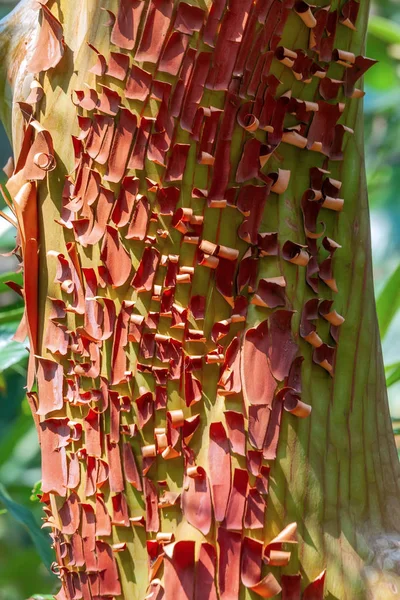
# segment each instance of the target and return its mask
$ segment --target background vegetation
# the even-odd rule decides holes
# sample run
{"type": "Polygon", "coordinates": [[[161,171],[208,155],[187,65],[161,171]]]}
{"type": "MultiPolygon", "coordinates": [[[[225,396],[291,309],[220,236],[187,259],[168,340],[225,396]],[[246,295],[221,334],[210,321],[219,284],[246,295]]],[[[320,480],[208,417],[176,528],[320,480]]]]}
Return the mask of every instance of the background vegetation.
{"type": "MultiPolygon", "coordinates": [[[[49,569],[52,559],[45,530],[41,530],[41,507],[38,501],[40,474],[39,446],[24,392],[26,361],[27,353],[23,346],[11,340],[22,314],[22,300],[4,284],[9,279],[22,284],[21,274],[15,273],[19,266],[13,255],[0,257],[0,600],[24,600],[28,598],[52,598],[44,595],[31,596],[36,593],[51,594],[55,589],[56,581],[49,569]]],[[[400,182],[400,0],[381,0],[372,6],[366,55],[380,60],[379,65],[368,73],[365,82],[367,94],[365,100],[366,156],[371,214],[371,226],[378,313],[382,337],[391,409],[396,434],[400,432],[400,344],[396,343],[400,335],[400,204],[398,200],[400,182]]],[[[15,232],[6,221],[0,221],[0,253],[8,253],[14,248],[15,232]]],[[[4,131],[0,130],[0,166],[4,165],[12,153],[4,131]]],[[[0,2],[0,18],[9,12],[16,3],[4,3],[0,2]]],[[[1,171],[0,180],[5,179],[1,171]]]]}

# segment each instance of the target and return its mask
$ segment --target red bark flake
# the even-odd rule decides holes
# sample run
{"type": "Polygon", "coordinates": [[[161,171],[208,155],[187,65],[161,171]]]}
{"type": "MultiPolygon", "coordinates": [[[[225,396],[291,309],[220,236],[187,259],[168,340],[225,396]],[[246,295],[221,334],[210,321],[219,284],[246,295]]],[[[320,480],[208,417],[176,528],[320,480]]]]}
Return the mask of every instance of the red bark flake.
{"type": "Polygon", "coordinates": [[[209,472],[215,519],[220,523],[224,520],[228,503],[231,487],[231,461],[229,443],[224,426],[221,422],[211,423],[209,435],[210,439],[208,456],[209,472]]]}
{"type": "Polygon", "coordinates": [[[141,0],[120,0],[118,12],[111,34],[111,42],[117,46],[129,50],[133,49],[137,39],[138,28],[145,3],[141,0]]]}
{"type": "Polygon", "coordinates": [[[153,394],[150,392],[145,392],[138,398],[136,400],[138,419],[138,424],[140,430],[150,421],[154,414],[154,403],[153,394]]]}
{"type": "Polygon", "coordinates": [[[229,531],[219,526],[218,530],[219,560],[218,580],[221,600],[239,600],[240,573],[241,550],[242,544],[242,537],[241,533],[229,531]]]}
{"type": "Polygon", "coordinates": [[[146,247],[144,250],[143,255],[137,270],[131,282],[131,286],[135,288],[139,292],[146,292],[151,290],[153,286],[153,282],[160,258],[160,253],[156,248],[146,247]]]}
{"type": "Polygon", "coordinates": [[[129,156],[131,145],[135,135],[137,124],[137,117],[128,109],[122,108],[118,125],[115,134],[108,161],[108,168],[104,180],[109,181],[113,183],[117,183],[121,181],[124,175],[129,156]]]}
{"type": "Polygon", "coordinates": [[[131,214],[137,194],[139,190],[139,178],[128,176],[123,179],[118,197],[113,209],[111,217],[117,228],[123,227],[129,223],[131,214]]]}
{"type": "MultiPolygon", "coordinates": [[[[158,67],[159,71],[167,73],[173,76],[177,75],[181,66],[183,59],[189,43],[189,38],[181,33],[175,31],[170,36],[166,44],[158,67]]],[[[182,6],[182,3],[178,6],[182,6]]]]}
{"type": "Polygon", "coordinates": [[[269,331],[270,343],[268,353],[269,360],[272,374],[278,381],[282,381],[289,374],[289,370],[297,352],[298,348],[297,344],[293,340],[291,329],[291,322],[293,315],[293,311],[285,310],[277,310],[269,317],[269,331]]]}
{"type": "Polygon", "coordinates": [[[38,363],[37,378],[39,394],[39,404],[36,414],[43,415],[62,409],[63,405],[63,369],[61,365],[54,361],[37,357],[38,363]]]}
{"type": "Polygon", "coordinates": [[[88,415],[84,418],[85,440],[85,447],[88,453],[93,456],[100,458],[101,457],[102,449],[101,438],[102,440],[100,425],[100,414],[96,411],[90,409],[88,415]]]}
{"type": "Polygon", "coordinates": [[[93,119],[91,129],[86,140],[86,151],[89,156],[102,164],[108,159],[108,152],[113,138],[114,126],[114,120],[111,116],[95,113],[93,119]],[[99,158],[100,152],[101,154],[100,161],[99,158]],[[102,158],[105,159],[102,163],[102,158]]]}
{"type": "Polygon", "coordinates": [[[190,372],[185,372],[184,380],[185,386],[185,398],[186,406],[190,407],[198,402],[202,399],[202,386],[200,381],[190,372]]]}
{"type": "Polygon", "coordinates": [[[172,0],[152,0],[150,6],[146,19],[140,43],[135,55],[135,60],[139,62],[144,62],[157,63],[159,59],[166,35],[168,31],[173,9],[173,4],[172,0]]]}
{"type": "Polygon", "coordinates": [[[184,34],[190,35],[195,31],[200,31],[203,25],[205,15],[205,11],[198,7],[190,5],[184,2],[181,2],[178,7],[174,22],[174,29],[184,34]]]}
{"type": "Polygon", "coordinates": [[[41,22],[38,37],[35,44],[33,54],[28,64],[27,70],[32,73],[39,73],[55,67],[60,61],[63,56],[65,46],[62,25],[45,5],[41,3],[40,10],[40,14],[41,22]]]}
{"type": "Polygon", "coordinates": [[[245,241],[253,245],[257,245],[258,241],[258,234],[264,212],[265,205],[269,192],[268,186],[260,186],[248,185],[241,188],[238,198],[237,205],[238,210],[244,214],[245,218],[238,230],[239,237],[245,241]]]}
{"type": "Polygon", "coordinates": [[[120,439],[120,416],[121,408],[120,397],[117,391],[109,391],[110,409],[110,442],[118,443],[120,439]]]}
{"type": "Polygon", "coordinates": [[[276,537],[267,544],[264,550],[264,560],[272,566],[282,566],[288,563],[290,558],[290,552],[283,552],[283,544],[297,544],[297,524],[294,522],[285,527],[276,537]]]}
{"type": "Polygon", "coordinates": [[[339,104],[332,104],[322,101],[318,101],[319,110],[315,113],[308,133],[307,148],[310,149],[320,149],[321,152],[329,156],[331,146],[333,142],[334,131],[334,127],[341,114],[339,104]]]}
{"type": "Polygon", "coordinates": [[[324,233],[325,229],[325,225],[323,222],[317,223],[318,216],[324,200],[321,197],[318,201],[318,196],[316,197],[314,190],[310,189],[304,193],[301,201],[304,223],[304,227],[305,233],[308,238],[319,239],[324,233]],[[317,231],[319,224],[323,227],[320,232],[317,231]]]}
{"type": "Polygon", "coordinates": [[[205,535],[209,533],[212,522],[212,508],[209,484],[207,475],[203,468],[199,467],[194,476],[190,476],[186,475],[186,481],[181,501],[183,514],[189,523],[199,530],[205,535]]]}
{"type": "Polygon", "coordinates": [[[241,371],[241,376],[244,399],[251,405],[260,405],[271,406],[274,394],[277,384],[273,376],[270,364],[267,356],[271,352],[268,320],[262,322],[259,326],[248,330],[245,335],[242,348],[241,371]]]}
{"type": "Polygon", "coordinates": [[[157,201],[160,207],[160,214],[167,216],[172,216],[176,210],[176,206],[179,200],[180,192],[179,188],[173,187],[168,187],[164,188],[159,188],[157,191],[157,201]]]}
{"type": "Polygon", "coordinates": [[[355,0],[347,0],[342,7],[341,12],[340,22],[344,25],[352,30],[356,30],[355,25],[359,11],[360,3],[355,0]]]}
{"type": "Polygon", "coordinates": [[[248,482],[249,476],[247,470],[239,469],[235,469],[234,473],[233,482],[227,507],[225,520],[223,525],[226,529],[242,531],[243,527],[243,518],[246,499],[248,482]]]}
{"type": "Polygon", "coordinates": [[[113,514],[112,519],[112,524],[116,526],[120,526],[129,527],[130,525],[129,515],[127,501],[124,494],[119,493],[112,497],[113,514]]]}
{"type": "Polygon", "coordinates": [[[271,308],[275,308],[279,306],[284,306],[286,303],[286,298],[284,289],[286,286],[286,281],[284,277],[280,276],[272,278],[264,279],[265,278],[260,279],[257,290],[252,298],[251,303],[262,307],[271,308]]]}
{"type": "Polygon", "coordinates": [[[124,491],[124,483],[123,479],[121,463],[120,450],[118,444],[111,442],[109,434],[105,435],[106,441],[107,457],[109,468],[109,482],[111,491],[117,493],[124,491]]]}
{"type": "Polygon", "coordinates": [[[345,69],[344,82],[344,90],[346,97],[351,97],[353,94],[355,89],[355,85],[359,78],[370,68],[378,61],[361,56],[357,56],[353,65],[351,68],[345,69]]]}
{"type": "Polygon", "coordinates": [[[239,50],[251,6],[251,0],[241,0],[240,2],[236,1],[229,2],[228,7],[223,16],[216,42],[213,61],[214,67],[210,74],[207,85],[210,89],[219,90],[227,90],[231,80],[235,63],[239,50]]]}
{"type": "Polygon", "coordinates": [[[128,442],[123,442],[123,464],[125,479],[139,491],[142,491],[142,486],[131,444],[128,442]]]}
{"type": "Polygon", "coordinates": [[[107,225],[102,247],[101,252],[101,258],[108,272],[113,288],[119,287],[125,284],[131,272],[132,265],[130,255],[124,247],[118,234],[118,230],[111,226],[107,225]]]}
{"type": "Polygon", "coordinates": [[[98,568],[100,579],[100,596],[117,596],[121,595],[121,588],[117,566],[111,546],[107,543],[99,540],[96,543],[96,550],[98,558],[98,568]]]}
{"type": "Polygon", "coordinates": [[[224,411],[228,432],[228,437],[231,451],[245,457],[246,440],[244,418],[243,414],[235,411],[224,411]]]}
{"type": "Polygon", "coordinates": [[[318,309],[319,299],[317,298],[308,300],[303,307],[300,325],[300,333],[301,337],[315,347],[322,345],[322,340],[316,332],[316,325],[312,322],[318,320],[318,309]]]}
{"type": "Polygon", "coordinates": [[[212,544],[206,543],[202,543],[200,547],[200,554],[197,562],[195,588],[194,600],[202,600],[206,598],[209,600],[217,600],[217,594],[215,584],[216,556],[216,549],[212,544]]]}
{"type": "Polygon", "coordinates": [[[178,143],[173,146],[169,159],[166,172],[164,178],[165,182],[178,181],[182,181],[188,155],[190,148],[190,144],[182,144],[178,143]]]}
{"type": "Polygon", "coordinates": [[[195,548],[195,541],[180,541],[164,547],[165,554],[164,565],[165,600],[175,600],[180,597],[183,600],[193,600],[194,596],[195,548]]]}
{"type": "Polygon", "coordinates": [[[42,452],[42,491],[45,493],[54,493],[62,496],[66,496],[67,476],[67,467],[66,452],[65,448],[68,443],[70,432],[68,425],[69,418],[56,419],[52,417],[40,423],[40,441],[42,452]]]}
{"type": "Polygon", "coordinates": [[[324,368],[333,377],[336,348],[324,343],[319,347],[314,349],[313,356],[313,362],[324,368]]]}
{"type": "Polygon", "coordinates": [[[225,355],[225,360],[221,370],[220,378],[218,384],[222,389],[219,393],[226,396],[239,393],[242,388],[242,384],[239,370],[238,368],[240,364],[240,342],[238,336],[232,340],[227,349],[225,355]]]}
{"type": "Polygon", "coordinates": [[[280,593],[281,587],[274,576],[270,572],[265,578],[261,579],[262,554],[263,544],[256,540],[245,537],[243,541],[242,548],[241,578],[244,585],[263,598],[271,598],[280,593]]]}
{"type": "Polygon", "coordinates": [[[146,236],[149,220],[149,210],[150,206],[146,196],[138,194],[135,200],[133,211],[130,221],[128,231],[126,235],[126,239],[131,239],[139,241],[143,241],[146,236]]]}
{"type": "Polygon", "coordinates": [[[246,500],[246,507],[244,519],[244,528],[254,530],[264,528],[265,516],[266,503],[260,492],[255,488],[249,488],[246,500]]]}
{"type": "Polygon", "coordinates": [[[216,288],[221,295],[222,295],[229,305],[233,307],[234,303],[234,282],[237,264],[237,260],[230,260],[220,257],[218,265],[215,274],[215,282],[216,288]]]}
{"type": "Polygon", "coordinates": [[[143,480],[143,485],[146,507],[146,532],[158,532],[160,528],[160,524],[158,508],[158,495],[156,487],[154,483],[145,476],[143,480]]]}
{"type": "Polygon", "coordinates": [[[186,418],[182,427],[182,438],[185,444],[189,445],[191,440],[197,429],[199,425],[201,420],[200,415],[195,415],[187,419],[186,418]]]}
{"type": "Polygon", "coordinates": [[[262,143],[254,138],[245,143],[240,161],[236,173],[236,182],[241,183],[254,178],[257,178],[260,168],[260,156],[262,143]]]}
{"type": "Polygon", "coordinates": [[[108,115],[115,116],[119,112],[121,104],[121,98],[119,94],[114,90],[104,85],[100,84],[102,89],[102,91],[99,97],[99,102],[97,106],[99,111],[108,115]]]}
{"type": "Polygon", "coordinates": [[[276,457],[279,438],[280,427],[282,414],[283,405],[280,399],[275,399],[272,406],[272,409],[264,442],[263,447],[263,455],[266,460],[274,460],[276,457]]]}
{"type": "Polygon", "coordinates": [[[101,536],[110,536],[112,531],[111,524],[111,518],[109,514],[102,494],[98,493],[96,496],[95,519],[96,519],[96,535],[101,536]]]}
{"type": "Polygon", "coordinates": [[[249,415],[249,421],[248,430],[250,443],[257,449],[262,449],[267,430],[271,416],[271,410],[269,405],[252,405],[248,407],[249,415]]]}
{"type": "Polygon", "coordinates": [[[127,357],[125,352],[125,348],[128,343],[128,332],[129,322],[135,303],[123,301],[120,312],[118,316],[113,343],[111,364],[112,372],[112,377],[111,384],[117,384],[126,379],[126,365],[127,357]]]}
{"type": "Polygon", "coordinates": [[[306,587],[303,593],[303,600],[323,600],[324,594],[324,586],[326,573],[325,569],[319,576],[306,587]]]}
{"type": "Polygon", "coordinates": [[[203,95],[204,87],[210,67],[212,55],[208,52],[202,52],[197,56],[190,82],[183,105],[180,122],[181,127],[185,130],[191,132],[196,113],[203,95]]]}
{"type": "Polygon", "coordinates": [[[78,457],[76,453],[69,453],[68,472],[68,476],[67,489],[75,489],[79,486],[80,480],[80,465],[78,457]]]}
{"type": "Polygon", "coordinates": [[[285,574],[281,576],[282,596],[282,600],[301,600],[301,579],[302,579],[300,574],[294,575],[285,575],[285,574]]]}
{"type": "Polygon", "coordinates": [[[73,222],[73,227],[81,245],[85,247],[96,244],[101,240],[104,235],[106,228],[114,203],[114,195],[112,191],[100,186],[96,206],[90,219],[80,219],[73,222]]]}
{"type": "Polygon", "coordinates": [[[125,97],[132,100],[138,100],[144,102],[148,97],[151,84],[152,80],[152,74],[142,69],[136,65],[132,65],[129,77],[126,84],[125,93],[125,97]]]}
{"type": "Polygon", "coordinates": [[[110,58],[108,62],[107,73],[109,76],[122,81],[125,79],[129,66],[129,56],[121,53],[111,52],[110,54],[110,58]]]}
{"type": "Polygon", "coordinates": [[[231,142],[236,121],[236,115],[240,100],[237,95],[235,86],[239,84],[234,84],[231,91],[227,94],[221,123],[218,136],[215,153],[215,159],[213,175],[208,195],[208,199],[209,205],[213,201],[220,201],[225,198],[225,194],[229,183],[231,167],[231,160],[230,156],[231,142]]]}
{"type": "Polygon", "coordinates": [[[70,535],[74,534],[77,530],[79,526],[80,522],[80,512],[79,497],[73,491],[66,500],[63,505],[59,510],[59,516],[62,526],[62,533],[65,534],[70,535]]]}
{"type": "MultiPolygon", "coordinates": [[[[94,74],[100,77],[104,75],[106,73],[107,67],[107,63],[105,58],[92,44],[88,43],[89,48],[91,48],[95,53],[97,57],[97,59],[95,64],[90,70],[89,68],[89,72],[94,74]]],[[[78,122],[82,117],[78,116],[78,122]]]]}

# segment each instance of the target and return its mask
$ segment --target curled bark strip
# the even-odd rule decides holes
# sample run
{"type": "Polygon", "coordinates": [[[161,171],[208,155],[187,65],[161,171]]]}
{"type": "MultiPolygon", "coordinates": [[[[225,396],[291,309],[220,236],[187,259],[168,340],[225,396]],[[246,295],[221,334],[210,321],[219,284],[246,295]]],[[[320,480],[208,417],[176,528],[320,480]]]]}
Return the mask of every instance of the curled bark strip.
{"type": "Polygon", "coordinates": [[[306,246],[287,240],[282,248],[282,255],[284,259],[290,262],[299,266],[306,266],[310,259],[308,252],[305,250],[306,246]]]}
{"type": "Polygon", "coordinates": [[[264,578],[261,577],[261,572],[263,544],[256,540],[245,537],[243,541],[242,548],[241,579],[243,584],[254,592],[259,596],[263,598],[270,598],[278,594],[282,590],[274,576],[270,573],[264,578]]]}

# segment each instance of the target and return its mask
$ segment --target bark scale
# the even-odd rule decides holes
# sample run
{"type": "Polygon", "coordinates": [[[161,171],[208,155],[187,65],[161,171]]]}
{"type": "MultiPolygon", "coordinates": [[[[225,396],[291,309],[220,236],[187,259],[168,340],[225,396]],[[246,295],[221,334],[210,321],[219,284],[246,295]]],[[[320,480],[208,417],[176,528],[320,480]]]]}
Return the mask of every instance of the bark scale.
{"type": "MultiPolygon", "coordinates": [[[[399,514],[399,468],[390,425],[373,297],[368,212],[363,159],[362,102],[358,79],[371,62],[361,56],[369,5],[352,1],[323,8],[281,0],[190,2],[146,0],[111,2],[104,12],[94,0],[85,0],[79,8],[61,0],[54,2],[25,2],[6,22],[1,35],[10,90],[5,96],[23,104],[13,106],[13,137],[16,165],[8,185],[19,226],[19,242],[25,270],[26,318],[18,337],[30,336],[31,348],[29,392],[43,453],[43,500],[54,543],[62,589],[57,598],[244,598],[281,596],[287,599],[309,598],[397,598],[397,580],[392,551],[397,545],[399,514]],[[22,31],[38,33],[23,47],[22,31]]],[[[1,109],[7,124],[11,109],[1,109]]]]}

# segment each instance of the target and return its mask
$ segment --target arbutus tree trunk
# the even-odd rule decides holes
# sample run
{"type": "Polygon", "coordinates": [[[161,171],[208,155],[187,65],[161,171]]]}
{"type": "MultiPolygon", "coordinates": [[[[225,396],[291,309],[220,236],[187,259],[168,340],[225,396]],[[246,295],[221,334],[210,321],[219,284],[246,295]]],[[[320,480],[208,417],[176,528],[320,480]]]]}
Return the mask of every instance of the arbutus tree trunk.
{"type": "Polygon", "coordinates": [[[280,595],[283,600],[398,598],[399,469],[390,423],[373,295],[368,212],[364,171],[361,76],[374,62],[362,56],[369,3],[352,0],[313,5],[286,0],[113,0],[102,8],[96,0],[28,0],[6,19],[1,30],[2,72],[6,82],[1,113],[13,140],[15,160],[4,195],[11,203],[18,226],[17,253],[23,258],[26,312],[16,338],[31,341],[27,389],[41,445],[43,473],[42,500],[56,553],[55,569],[62,583],[57,599],[232,600],[280,595]]]}

